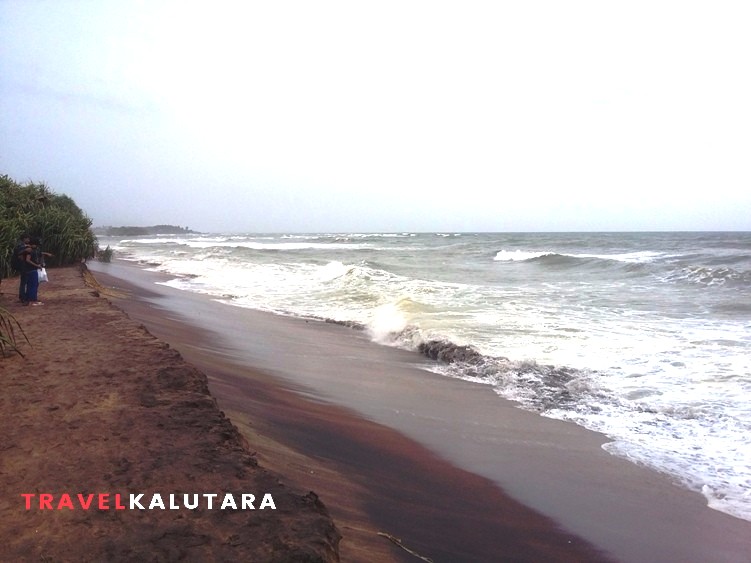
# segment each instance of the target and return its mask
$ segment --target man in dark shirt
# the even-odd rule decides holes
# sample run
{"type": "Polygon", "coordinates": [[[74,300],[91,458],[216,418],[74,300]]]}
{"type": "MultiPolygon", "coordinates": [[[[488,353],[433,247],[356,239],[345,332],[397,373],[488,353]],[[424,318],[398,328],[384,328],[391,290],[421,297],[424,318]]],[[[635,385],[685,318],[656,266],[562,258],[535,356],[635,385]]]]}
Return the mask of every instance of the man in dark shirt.
{"type": "Polygon", "coordinates": [[[28,267],[25,261],[25,257],[23,255],[24,251],[28,248],[30,241],[30,236],[26,233],[22,234],[18,243],[14,248],[13,253],[18,260],[19,266],[20,281],[19,286],[19,299],[21,302],[25,302],[27,279],[27,275],[28,267]]]}

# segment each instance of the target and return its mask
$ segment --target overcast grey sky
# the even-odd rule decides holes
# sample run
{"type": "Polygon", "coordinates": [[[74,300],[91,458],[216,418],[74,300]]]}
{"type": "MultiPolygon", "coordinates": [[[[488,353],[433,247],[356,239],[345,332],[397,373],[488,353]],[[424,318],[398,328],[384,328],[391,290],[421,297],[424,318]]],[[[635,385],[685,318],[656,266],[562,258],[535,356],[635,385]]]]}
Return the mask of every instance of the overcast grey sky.
{"type": "Polygon", "coordinates": [[[100,225],[172,223],[206,231],[370,231],[751,230],[751,1],[592,0],[454,1],[136,1],[0,0],[0,172],[20,181],[45,181],[53,190],[70,195],[100,225]]]}

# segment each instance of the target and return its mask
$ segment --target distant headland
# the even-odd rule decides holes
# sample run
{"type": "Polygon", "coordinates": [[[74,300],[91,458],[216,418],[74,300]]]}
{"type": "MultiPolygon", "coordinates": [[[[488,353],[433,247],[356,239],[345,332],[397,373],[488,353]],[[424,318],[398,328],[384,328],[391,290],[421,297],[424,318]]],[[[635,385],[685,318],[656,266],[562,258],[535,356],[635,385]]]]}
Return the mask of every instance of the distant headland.
{"type": "Polygon", "coordinates": [[[187,227],[183,227],[171,225],[155,225],[142,227],[136,226],[123,226],[115,227],[111,226],[97,227],[92,229],[95,235],[108,236],[137,236],[148,235],[171,234],[192,234],[197,233],[187,227]]]}

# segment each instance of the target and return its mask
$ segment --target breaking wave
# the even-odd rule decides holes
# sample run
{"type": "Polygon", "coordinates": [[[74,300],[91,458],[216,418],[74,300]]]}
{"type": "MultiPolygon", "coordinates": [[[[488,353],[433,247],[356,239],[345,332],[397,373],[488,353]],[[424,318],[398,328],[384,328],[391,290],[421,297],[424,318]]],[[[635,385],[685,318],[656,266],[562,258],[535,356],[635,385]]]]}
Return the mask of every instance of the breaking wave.
{"type": "Polygon", "coordinates": [[[617,262],[633,264],[649,263],[665,255],[661,252],[645,251],[615,254],[589,254],[585,253],[575,254],[558,253],[553,251],[527,251],[517,250],[513,251],[501,250],[494,256],[494,261],[509,262],[519,262],[532,261],[549,264],[576,264],[585,261],[602,261],[617,262]]]}

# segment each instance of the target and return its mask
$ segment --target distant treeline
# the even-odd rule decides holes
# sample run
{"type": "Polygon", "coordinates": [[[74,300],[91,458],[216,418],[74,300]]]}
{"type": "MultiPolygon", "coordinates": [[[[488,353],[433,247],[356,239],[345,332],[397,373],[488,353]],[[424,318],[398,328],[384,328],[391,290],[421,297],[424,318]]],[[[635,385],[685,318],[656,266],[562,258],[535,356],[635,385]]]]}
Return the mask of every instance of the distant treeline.
{"type": "Polygon", "coordinates": [[[12,274],[11,263],[12,252],[20,237],[24,233],[40,238],[43,250],[54,255],[46,260],[48,266],[68,265],[93,256],[97,249],[97,240],[91,228],[92,221],[69,196],[56,193],[43,183],[28,182],[22,185],[6,175],[0,175],[0,278],[7,277],[12,274]]]}
{"type": "Polygon", "coordinates": [[[171,234],[187,234],[196,233],[187,227],[183,227],[171,225],[155,225],[153,226],[140,227],[136,226],[126,226],[114,227],[110,226],[102,227],[96,227],[94,230],[95,234],[106,236],[135,236],[148,235],[171,234]]]}

